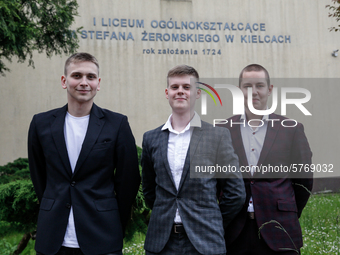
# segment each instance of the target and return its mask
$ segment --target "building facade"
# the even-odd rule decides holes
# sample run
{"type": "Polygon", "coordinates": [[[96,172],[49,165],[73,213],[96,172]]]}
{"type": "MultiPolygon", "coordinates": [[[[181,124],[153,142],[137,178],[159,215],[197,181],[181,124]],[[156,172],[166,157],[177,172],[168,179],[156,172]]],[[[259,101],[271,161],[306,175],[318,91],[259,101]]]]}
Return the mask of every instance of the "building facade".
{"type": "MultiPolygon", "coordinates": [[[[100,106],[127,115],[138,145],[141,145],[143,133],[165,122],[170,112],[170,108],[164,94],[167,73],[169,69],[178,64],[187,64],[195,67],[203,78],[237,78],[242,68],[251,63],[257,63],[266,67],[273,79],[273,85],[279,87],[302,87],[311,92],[311,99],[304,105],[312,115],[307,117],[295,106],[287,106],[287,116],[302,122],[313,152],[313,161],[317,164],[333,164],[333,172],[322,176],[339,176],[340,159],[336,155],[340,145],[340,136],[336,133],[338,123],[336,111],[339,107],[338,92],[340,77],[340,57],[332,57],[332,52],[340,48],[340,33],[329,32],[329,27],[336,25],[336,21],[328,16],[328,11],[325,7],[331,0],[314,1],[279,0],[275,1],[261,0],[229,1],[221,0],[208,1],[198,0],[145,0],[141,1],[125,0],[105,0],[99,1],[79,0],[79,13],[73,28],[82,27],[79,37],[79,51],[88,52],[96,56],[100,64],[101,88],[94,101],[100,106]]],[[[11,72],[0,78],[1,84],[0,88],[2,97],[0,104],[1,109],[0,164],[5,164],[19,157],[27,157],[26,147],[28,127],[33,115],[66,104],[66,92],[61,87],[60,78],[63,73],[64,63],[68,56],[55,56],[49,59],[43,54],[34,53],[35,69],[16,62],[8,63],[11,72]]],[[[226,118],[232,115],[232,103],[227,92],[221,95],[226,118]]],[[[209,105],[208,110],[214,111],[209,105]]]]}

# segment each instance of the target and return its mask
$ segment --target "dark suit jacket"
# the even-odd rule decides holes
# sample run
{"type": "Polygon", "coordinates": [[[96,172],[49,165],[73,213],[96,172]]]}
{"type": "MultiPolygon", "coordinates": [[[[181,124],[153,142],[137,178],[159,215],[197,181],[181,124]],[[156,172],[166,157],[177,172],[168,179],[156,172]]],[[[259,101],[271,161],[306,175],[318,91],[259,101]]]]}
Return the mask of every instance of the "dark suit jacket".
{"type": "Polygon", "coordinates": [[[201,178],[190,178],[190,166],[216,165],[225,166],[230,165],[238,167],[238,159],[234,152],[228,130],[221,128],[215,128],[210,124],[203,122],[201,128],[195,127],[192,136],[188,152],[186,158],[178,191],[175,185],[167,158],[169,130],[161,130],[162,126],[145,133],[143,139],[142,169],[143,183],[143,190],[146,201],[152,211],[145,242],[145,250],[156,253],[163,249],[169,239],[175,216],[176,208],[178,208],[186,232],[191,242],[198,251],[203,254],[218,254],[225,253],[225,246],[223,224],[227,225],[238,212],[244,203],[245,195],[243,181],[240,172],[226,174],[231,179],[201,178]],[[217,193],[218,185],[225,192],[219,207],[217,201],[217,193]]]}
{"type": "MultiPolygon", "coordinates": [[[[247,195],[245,203],[240,212],[225,230],[226,234],[225,237],[227,246],[235,240],[242,230],[245,224],[247,216],[247,210],[250,198],[252,195],[254,207],[255,216],[258,227],[261,227],[264,223],[274,220],[280,223],[288,233],[289,237],[283,230],[279,230],[277,223],[271,223],[263,226],[260,232],[261,236],[272,250],[277,251],[282,251],[282,248],[299,249],[303,245],[300,225],[298,219],[309,198],[313,183],[311,172],[307,173],[303,172],[297,175],[292,175],[292,173],[277,173],[276,178],[269,174],[255,173],[253,177],[248,173],[243,172],[243,176],[247,195]],[[290,240],[289,236],[292,238],[293,242],[290,240]]],[[[270,119],[279,119],[280,122],[274,122],[274,128],[269,121],[265,139],[258,163],[258,166],[281,166],[290,166],[293,164],[311,164],[312,153],[305,135],[303,125],[298,123],[296,127],[282,127],[281,122],[285,117],[271,113],[270,119]]],[[[241,136],[240,125],[238,124],[230,126],[230,121],[236,122],[240,122],[240,114],[228,119],[228,123],[220,126],[227,127],[230,131],[235,151],[239,158],[240,166],[248,166],[248,164],[241,136]]],[[[288,121],[283,124],[291,126],[296,124],[288,121]]]]}
{"type": "Polygon", "coordinates": [[[30,126],[28,138],[28,152],[31,177],[40,203],[40,207],[37,230],[36,251],[45,254],[55,254],[61,247],[66,229],[71,206],[72,204],[76,232],[79,245],[84,254],[103,254],[122,249],[123,233],[129,217],[132,204],[134,200],[139,186],[140,180],[135,142],[127,120],[126,116],[103,109],[93,104],[91,112],[87,131],[73,175],[70,165],[64,135],[64,125],[67,105],[61,108],[38,114],[34,116],[30,126]]]}

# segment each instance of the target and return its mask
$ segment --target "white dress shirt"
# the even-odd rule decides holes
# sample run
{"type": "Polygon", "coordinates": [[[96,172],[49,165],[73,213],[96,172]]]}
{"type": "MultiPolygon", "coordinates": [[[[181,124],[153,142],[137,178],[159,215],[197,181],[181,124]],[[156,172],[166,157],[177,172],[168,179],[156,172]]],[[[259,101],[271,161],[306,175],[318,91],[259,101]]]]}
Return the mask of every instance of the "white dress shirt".
{"type": "MultiPolygon", "coordinates": [[[[201,121],[199,116],[195,111],[193,118],[185,128],[180,133],[173,129],[171,121],[172,121],[172,113],[165,124],[162,128],[162,130],[168,129],[169,131],[168,145],[167,156],[172,175],[177,190],[178,190],[182,175],[184,165],[192,133],[194,127],[201,127],[201,121]]],[[[176,213],[174,220],[175,223],[180,223],[182,222],[179,214],[178,207],[176,213]]]]}
{"type": "MultiPolygon", "coordinates": [[[[248,125],[248,122],[244,113],[239,120],[246,122],[245,125],[240,125],[242,139],[247,159],[249,166],[251,170],[251,175],[253,175],[255,166],[257,166],[264,142],[268,125],[268,121],[269,117],[268,115],[264,115],[262,119],[263,125],[262,124],[254,129],[248,125]]],[[[254,212],[254,209],[252,197],[251,196],[248,207],[248,212],[254,212]]],[[[255,126],[253,122],[249,124],[255,126]]]]}

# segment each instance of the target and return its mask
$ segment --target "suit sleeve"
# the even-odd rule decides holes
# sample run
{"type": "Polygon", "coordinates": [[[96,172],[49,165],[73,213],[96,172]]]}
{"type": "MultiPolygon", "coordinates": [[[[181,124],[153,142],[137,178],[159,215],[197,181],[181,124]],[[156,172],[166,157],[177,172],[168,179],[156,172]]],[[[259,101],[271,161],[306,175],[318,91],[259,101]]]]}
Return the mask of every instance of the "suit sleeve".
{"type": "MultiPolygon", "coordinates": [[[[307,139],[305,135],[303,125],[299,123],[296,130],[293,140],[292,151],[292,164],[303,164],[303,170],[306,164],[308,169],[310,167],[312,154],[307,139]]],[[[298,211],[298,217],[300,217],[303,209],[308,201],[313,185],[313,173],[310,171],[305,171],[300,174],[293,179],[292,180],[296,203],[298,211]]]]}
{"type": "Polygon", "coordinates": [[[239,169],[238,157],[234,151],[232,144],[230,133],[228,129],[222,129],[224,130],[222,139],[220,139],[220,144],[218,150],[219,154],[217,158],[219,166],[230,166],[231,171],[228,171],[223,178],[218,178],[218,185],[222,192],[222,196],[220,198],[220,207],[223,218],[224,227],[226,227],[242,208],[244,204],[246,196],[243,178],[239,169]]]}
{"type": "Polygon", "coordinates": [[[41,203],[42,197],[46,187],[46,166],[44,154],[37,132],[36,127],[35,120],[36,120],[34,116],[29,127],[28,138],[28,156],[30,173],[33,184],[38,198],[41,203]]]}
{"type": "Polygon", "coordinates": [[[146,136],[146,134],[144,134],[143,139],[143,143],[142,148],[143,146],[141,162],[142,166],[142,174],[143,192],[145,199],[147,205],[152,209],[156,198],[156,175],[153,166],[153,164],[150,153],[148,143],[146,136]]]}
{"type": "Polygon", "coordinates": [[[131,208],[137,194],[140,183],[140,175],[139,171],[137,151],[135,141],[126,117],[124,116],[119,129],[117,141],[115,151],[116,168],[115,172],[114,181],[115,190],[123,231],[124,232],[128,221],[131,216],[131,208]]]}

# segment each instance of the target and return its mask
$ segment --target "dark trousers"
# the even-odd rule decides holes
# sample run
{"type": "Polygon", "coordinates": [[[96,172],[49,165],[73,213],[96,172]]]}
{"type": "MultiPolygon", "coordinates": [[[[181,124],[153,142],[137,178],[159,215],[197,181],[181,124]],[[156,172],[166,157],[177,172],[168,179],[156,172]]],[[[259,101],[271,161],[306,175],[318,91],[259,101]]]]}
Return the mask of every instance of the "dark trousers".
{"type": "Polygon", "coordinates": [[[146,251],[146,255],[156,255],[154,254],[161,255],[175,255],[173,254],[180,255],[201,255],[194,247],[191,243],[185,232],[183,233],[174,233],[172,232],[168,241],[166,245],[163,250],[159,253],[153,253],[146,251]]]}
{"type": "Polygon", "coordinates": [[[296,255],[301,254],[294,251],[277,252],[270,249],[263,239],[263,238],[259,239],[258,234],[258,227],[255,219],[247,219],[245,226],[240,234],[236,239],[231,245],[227,246],[227,254],[230,255],[296,255]]]}
{"type": "MultiPolygon", "coordinates": [[[[197,255],[203,255],[197,251],[190,241],[188,237],[185,232],[183,233],[174,233],[172,232],[168,241],[166,245],[163,250],[159,253],[154,253],[146,251],[146,255],[197,255]]],[[[224,254],[214,254],[217,255],[226,255],[224,254]]]]}
{"type": "MultiPolygon", "coordinates": [[[[62,246],[59,251],[58,251],[56,255],[84,255],[80,248],[74,248],[64,247],[62,246]]],[[[113,252],[115,253],[102,254],[105,255],[122,255],[122,252],[113,252]]],[[[39,253],[37,251],[36,255],[43,255],[45,254],[39,253]]]]}

